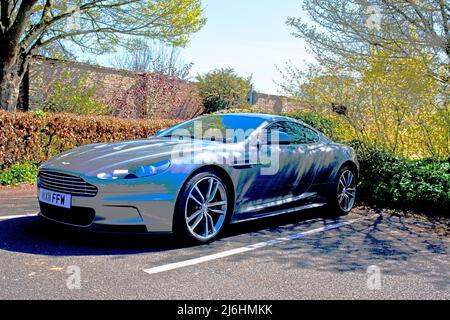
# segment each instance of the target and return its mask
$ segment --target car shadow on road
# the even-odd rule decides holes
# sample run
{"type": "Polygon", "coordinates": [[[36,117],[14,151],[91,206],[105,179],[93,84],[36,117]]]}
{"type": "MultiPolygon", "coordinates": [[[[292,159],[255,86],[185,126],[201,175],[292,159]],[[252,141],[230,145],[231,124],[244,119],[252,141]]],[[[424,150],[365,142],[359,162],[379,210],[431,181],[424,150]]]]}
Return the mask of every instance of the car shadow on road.
{"type": "MultiPolygon", "coordinates": [[[[450,290],[450,256],[449,219],[436,217],[416,217],[381,214],[361,222],[349,225],[286,242],[280,243],[252,253],[252,258],[257,259],[259,263],[276,263],[282,269],[323,271],[340,273],[347,272],[358,272],[367,273],[368,267],[373,266],[378,266],[384,275],[400,276],[409,275],[414,279],[418,274],[437,287],[444,290],[450,290]]],[[[295,233],[299,228],[293,224],[274,228],[270,231],[272,235],[278,231],[295,233]]],[[[341,219],[322,219],[315,227],[330,225],[341,219]]],[[[247,258],[241,254],[232,257],[236,263],[247,258]]],[[[269,231],[261,229],[260,234],[269,231]]]]}
{"type": "MultiPolygon", "coordinates": [[[[368,266],[375,265],[381,266],[386,274],[425,274],[435,285],[448,289],[450,276],[448,267],[450,263],[449,252],[448,220],[442,221],[430,218],[419,219],[387,215],[324,232],[320,232],[291,241],[281,242],[262,249],[253,251],[251,257],[258,259],[258,263],[277,263],[280,268],[338,272],[366,271],[368,266]]],[[[206,255],[263,241],[349,220],[349,217],[333,217],[325,210],[316,209],[302,212],[229,226],[223,236],[217,241],[208,245],[194,246],[182,243],[171,235],[122,235],[89,233],[46,222],[37,217],[27,217],[0,221],[0,250],[38,255],[59,256],[120,256],[147,253],[167,252],[176,249],[189,248],[163,259],[162,264],[206,255]]],[[[248,258],[247,255],[236,255],[228,258],[237,263],[248,258]]]]}
{"type": "Polygon", "coordinates": [[[244,239],[236,240],[237,245],[250,245],[253,239],[263,235],[275,237],[280,233],[287,230],[283,225],[292,225],[307,224],[318,219],[328,218],[327,213],[316,210],[310,210],[296,214],[291,214],[284,216],[270,218],[228,226],[224,233],[218,241],[207,245],[200,246],[182,242],[173,235],[140,235],[97,233],[87,232],[47,221],[36,216],[16,218],[0,221],[0,250],[40,255],[59,256],[119,255],[127,255],[145,253],[153,253],[191,247],[194,255],[199,252],[203,255],[217,252],[225,240],[228,244],[230,238],[233,243],[236,236],[242,235],[244,239]]]}
{"type": "Polygon", "coordinates": [[[40,255],[57,256],[124,255],[165,251],[178,248],[179,244],[173,236],[169,235],[137,235],[97,233],[92,233],[45,221],[41,218],[36,216],[4,220],[0,222],[0,250],[40,255]]]}

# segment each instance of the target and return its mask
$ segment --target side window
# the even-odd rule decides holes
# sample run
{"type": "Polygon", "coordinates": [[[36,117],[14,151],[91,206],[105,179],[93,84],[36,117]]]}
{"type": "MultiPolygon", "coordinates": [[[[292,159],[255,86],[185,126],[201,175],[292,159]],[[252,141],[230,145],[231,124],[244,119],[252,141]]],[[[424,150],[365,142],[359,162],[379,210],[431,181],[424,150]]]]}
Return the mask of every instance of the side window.
{"type": "Polygon", "coordinates": [[[282,122],[277,122],[273,124],[268,128],[267,129],[267,141],[269,141],[271,140],[271,136],[272,134],[276,134],[278,132],[282,132],[288,134],[293,140],[293,137],[292,137],[294,133],[293,129],[288,122],[284,121],[280,121],[282,122]]]}
{"type": "Polygon", "coordinates": [[[318,142],[320,139],[319,135],[313,130],[309,128],[293,122],[290,122],[289,125],[291,126],[292,130],[292,140],[299,144],[309,144],[318,142]]]}
{"type": "Polygon", "coordinates": [[[294,132],[292,132],[292,127],[290,126],[288,122],[276,122],[269,127],[267,131],[269,135],[273,132],[282,132],[286,133],[290,135],[294,132]]]}

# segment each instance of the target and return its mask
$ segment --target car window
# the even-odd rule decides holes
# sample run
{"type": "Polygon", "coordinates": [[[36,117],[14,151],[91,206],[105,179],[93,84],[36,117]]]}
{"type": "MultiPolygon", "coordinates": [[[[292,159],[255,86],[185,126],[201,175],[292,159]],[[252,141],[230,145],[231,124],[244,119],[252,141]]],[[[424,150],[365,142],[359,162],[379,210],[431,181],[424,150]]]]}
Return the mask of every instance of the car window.
{"type": "Polygon", "coordinates": [[[292,122],[288,122],[291,127],[293,132],[292,136],[293,140],[294,141],[299,144],[306,144],[315,143],[319,141],[320,139],[319,135],[313,130],[307,127],[297,123],[292,122]]]}
{"type": "Polygon", "coordinates": [[[269,136],[272,132],[282,132],[286,133],[290,135],[294,133],[294,132],[288,122],[276,122],[268,127],[267,132],[269,136]]]}
{"type": "Polygon", "coordinates": [[[263,118],[228,114],[230,115],[218,115],[208,116],[191,120],[168,129],[162,132],[159,136],[162,137],[185,137],[187,136],[193,139],[197,139],[208,140],[212,139],[227,142],[241,142],[248,138],[253,131],[264,123],[265,119],[263,118]]]}
{"type": "Polygon", "coordinates": [[[271,125],[267,128],[267,141],[271,141],[272,135],[277,135],[278,132],[282,132],[288,134],[291,138],[292,141],[293,139],[293,134],[295,133],[293,129],[289,124],[289,123],[285,121],[280,121],[282,122],[277,122],[271,125]]]}
{"type": "Polygon", "coordinates": [[[285,121],[281,121],[273,124],[267,129],[268,139],[270,139],[270,135],[276,132],[282,132],[286,133],[290,136],[292,143],[297,144],[308,144],[318,142],[320,139],[318,134],[313,130],[300,124],[292,122],[285,121]]]}

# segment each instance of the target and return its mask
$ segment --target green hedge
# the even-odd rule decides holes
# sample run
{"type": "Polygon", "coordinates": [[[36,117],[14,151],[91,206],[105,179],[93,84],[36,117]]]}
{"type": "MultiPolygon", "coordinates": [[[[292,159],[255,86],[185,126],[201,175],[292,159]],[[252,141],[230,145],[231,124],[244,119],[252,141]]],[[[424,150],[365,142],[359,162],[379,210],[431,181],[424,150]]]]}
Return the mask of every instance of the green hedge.
{"type": "Polygon", "coordinates": [[[38,165],[31,163],[24,163],[22,164],[17,164],[12,166],[12,167],[0,172],[0,186],[13,186],[25,183],[35,183],[37,175],[38,169],[38,165]]]}
{"type": "Polygon", "coordinates": [[[339,139],[338,135],[336,131],[337,127],[337,123],[334,122],[330,119],[320,115],[320,114],[310,111],[304,111],[302,112],[288,113],[284,115],[297,119],[322,132],[332,140],[337,140],[339,139]]]}
{"type": "Polygon", "coordinates": [[[0,109],[0,172],[8,169],[17,164],[31,163],[40,164],[55,155],[67,150],[80,146],[92,143],[107,142],[113,142],[127,140],[142,139],[150,137],[161,128],[166,128],[175,124],[180,121],[164,119],[148,119],[144,120],[124,119],[108,116],[79,116],[71,114],[56,114],[41,112],[23,112],[9,113],[0,109]]]}
{"type": "Polygon", "coordinates": [[[392,206],[444,214],[447,215],[450,210],[450,161],[439,161],[430,159],[420,160],[412,160],[395,156],[381,151],[369,151],[359,156],[360,172],[359,199],[366,202],[380,206],[392,206]]]}
{"type": "MultiPolygon", "coordinates": [[[[108,117],[79,117],[68,115],[56,115],[8,114],[0,111],[0,167],[4,168],[0,175],[0,185],[14,185],[26,182],[34,182],[38,163],[55,154],[76,146],[97,141],[109,141],[126,140],[147,137],[160,128],[172,125],[174,121],[166,120],[142,121],[119,119],[108,117]],[[56,138],[53,147],[48,138],[52,133],[56,138]]],[[[360,201],[381,206],[389,206],[411,208],[427,212],[446,213],[450,211],[450,161],[427,160],[412,160],[400,157],[381,151],[368,151],[354,143],[361,167],[358,197],[360,201]]],[[[288,115],[303,121],[321,131],[336,141],[340,141],[339,123],[312,112],[298,112],[288,115]]]]}

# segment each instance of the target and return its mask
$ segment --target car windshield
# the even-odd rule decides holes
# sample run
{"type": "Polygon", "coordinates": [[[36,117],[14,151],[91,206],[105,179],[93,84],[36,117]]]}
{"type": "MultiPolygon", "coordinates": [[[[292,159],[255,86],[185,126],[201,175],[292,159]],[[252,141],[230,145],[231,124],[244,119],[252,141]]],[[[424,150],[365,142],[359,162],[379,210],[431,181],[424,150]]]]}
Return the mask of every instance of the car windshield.
{"type": "Polygon", "coordinates": [[[263,123],[265,122],[265,118],[239,115],[216,115],[199,118],[189,121],[168,129],[159,134],[159,137],[185,138],[235,143],[243,141],[248,138],[251,133],[263,123]]]}

